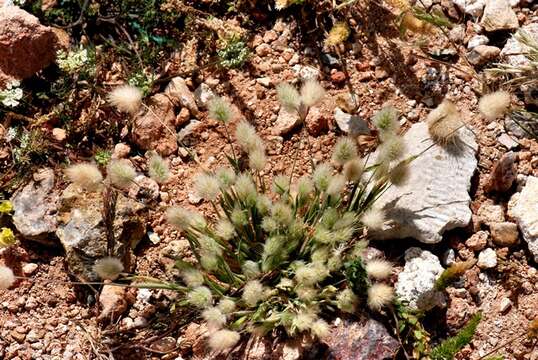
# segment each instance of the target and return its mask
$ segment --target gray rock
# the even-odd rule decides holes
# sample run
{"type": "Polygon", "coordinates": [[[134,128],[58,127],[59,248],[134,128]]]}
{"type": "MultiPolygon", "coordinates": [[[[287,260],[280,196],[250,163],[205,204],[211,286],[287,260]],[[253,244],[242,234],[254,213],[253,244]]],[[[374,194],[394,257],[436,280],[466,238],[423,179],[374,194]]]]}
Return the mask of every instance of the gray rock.
{"type": "MultiPolygon", "coordinates": [[[[529,61],[526,56],[521,54],[527,53],[529,49],[525,44],[520,43],[513,35],[506,43],[501,52],[501,56],[505,59],[507,63],[513,66],[524,66],[529,64],[529,61]]],[[[535,22],[522,26],[520,30],[526,32],[534,41],[538,42],[538,22],[535,22]]]]}
{"type": "Polygon", "coordinates": [[[485,45],[489,43],[489,39],[486,36],[482,35],[474,35],[468,42],[467,47],[468,49],[472,49],[480,45],[485,45]]]}
{"type": "Polygon", "coordinates": [[[360,359],[377,360],[390,359],[394,357],[398,351],[399,347],[398,342],[392,337],[383,324],[373,319],[367,319],[362,317],[357,321],[346,320],[342,321],[337,321],[338,325],[332,328],[328,337],[322,341],[328,346],[327,352],[322,358],[340,360],[351,360],[360,359]]]}
{"type": "Polygon", "coordinates": [[[59,193],[54,190],[55,178],[54,171],[48,167],[35,173],[31,182],[15,193],[11,199],[13,205],[14,211],[12,219],[16,228],[24,238],[49,244],[56,242],[49,237],[53,235],[57,228],[57,224],[56,215],[58,203],[59,193]]]}
{"type": "MultiPolygon", "coordinates": [[[[469,205],[471,200],[469,194],[470,182],[477,165],[476,152],[478,147],[473,132],[465,127],[458,130],[458,137],[455,143],[444,146],[432,144],[427,125],[423,123],[416,123],[403,136],[407,150],[406,157],[421,154],[409,164],[408,180],[399,185],[393,185],[377,200],[376,205],[384,210],[388,220],[380,231],[374,232],[372,236],[379,239],[387,239],[412,237],[424,243],[437,243],[441,241],[444,231],[467,226],[471,219],[471,212],[469,205]]],[[[377,153],[370,157],[375,161],[377,153]]]]}
{"type": "Polygon", "coordinates": [[[516,141],[509,135],[505,133],[502,133],[497,139],[500,144],[504,146],[509,150],[513,149],[519,146],[519,143],[516,141]]]}
{"type": "Polygon", "coordinates": [[[508,0],[487,0],[484,10],[484,13],[480,23],[484,28],[485,30],[489,32],[501,30],[508,30],[517,29],[519,26],[517,15],[511,7],[508,0]]]}
{"type": "Polygon", "coordinates": [[[333,56],[329,54],[322,54],[321,57],[321,61],[326,65],[332,67],[336,67],[340,65],[340,63],[338,59],[333,56]]]}
{"type": "Polygon", "coordinates": [[[170,82],[165,89],[165,93],[176,106],[180,106],[185,107],[189,110],[191,114],[196,115],[198,114],[198,108],[197,103],[193,94],[188,87],[184,79],[180,77],[174,77],[170,82]]]}
{"type": "Polygon", "coordinates": [[[493,268],[498,265],[497,264],[497,255],[495,251],[491,248],[487,248],[479,253],[477,265],[482,269],[489,269],[493,268]]]}
{"type": "Polygon", "coordinates": [[[196,89],[194,94],[197,106],[201,108],[206,109],[210,100],[214,98],[216,96],[212,89],[207,84],[203,83],[201,83],[196,89]]]}
{"type": "Polygon", "coordinates": [[[411,247],[405,253],[405,263],[404,270],[398,275],[398,279],[395,287],[395,291],[399,299],[408,302],[410,309],[427,311],[437,306],[442,307],[446,307],[446,299],[444,293],[435,289],[435,282],[444,270],[437,256],[428,251],[415,247],[411,247]]]}
{"type": "Polygon", "coordinates": [[[352,115],[347,113],[336,107],[334,111],[334,115],[335,121],[339,129],[343,132],[352,136],[356,136],[362,134],[367,135],[371,133],[367,123],[360,116],[356,115],[352,115]]]}
{"type": "Polygon", "coordinates": [[[494,46],[482,45],[478,45],[469,52],[466,55],[469,62],[474,65],[482,65],[498,57],[500,53],[500,49],[494,46]]]}
{"type": "Polygon", "coordinates": [[[288,133],[296,127],[301,124],[301,120],[298,114],[294,111],[290,112],[283,107],[281,107],[280,111],[271,131],[272,135],[284,135],[288,133]]]}
{"type": "MultiPolygon", "coordinates": [[[[107,255],[107,233],[103,219],[103,201],[101,193],[80,193],[74,185],[70,185],[61,193],[59,212],[59,224],[56,233],[65,250],[67,262],[70,272],[76,275],[83,280],[97,280],[97,276],[93,272],[92,267],[96,260],[107,255]]],[[[131,199],[119,194],[117,200],[113,229],[115,242],[114,247],[114,256],[122,259],[127,271],[131,268],[134,261],[131,249],[135,247],[142,238],[146,232],[145,225],[141,215],[144,206],[131,199]]]]}
{"type": "Polygon", "coordinates": [[[508,213],[517,223],[525,241],[528,243],[529,251],[533,254],[535,262],[538,262],[538,182],[538,178],[533,176],[529,176],[521,192],[513,195],[508,204],[508,213]]]}
{"type": "Polygon", "coordinates": [[[479,17],[482,13],[485,5],[486,4],[486,0],[452,0],[455,5],[462,11],[466,13],[475,17],[479,17]]]}

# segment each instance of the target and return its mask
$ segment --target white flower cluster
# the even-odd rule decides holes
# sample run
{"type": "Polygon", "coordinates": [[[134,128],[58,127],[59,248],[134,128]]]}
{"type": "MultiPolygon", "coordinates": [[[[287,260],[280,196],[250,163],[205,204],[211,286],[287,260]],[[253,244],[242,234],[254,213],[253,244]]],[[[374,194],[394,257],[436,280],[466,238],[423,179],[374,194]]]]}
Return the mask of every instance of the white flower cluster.
{"type": "Polygon", "coordinates": [[[19,87],[21,82],[15,80],[10,82],[4,90],[0,90],[0,102],[4,105],[10,107],[15,107],[19,105],[19,103],[23,96],[23,90],[19,87]]]}
{"type": "Polygon", "coordinates": [[[68,53],[63,50],[58,50],[56,62],[57,62],[58,66],[62,71],[70,73],[74,72],[80,69],[88,63],[89,58],[87,49],[81,49],[77,50],[70,50],[68,53]]]}

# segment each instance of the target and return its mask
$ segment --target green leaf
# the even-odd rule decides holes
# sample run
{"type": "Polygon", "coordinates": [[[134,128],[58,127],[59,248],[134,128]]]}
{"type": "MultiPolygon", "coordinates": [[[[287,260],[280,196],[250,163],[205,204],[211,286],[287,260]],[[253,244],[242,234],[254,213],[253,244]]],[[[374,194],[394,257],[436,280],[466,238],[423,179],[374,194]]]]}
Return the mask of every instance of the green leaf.
{"type": "Polygon", "coordinates": [[[465,345],[469,344],[473,337],[475,333],[477,327],[481,319],[481,314],[477,312],[460,331],[456,336],[449,338],[445,340],[439,345],[432,349],[431,356],[432,360],[452,360],[457,352],[459,352],[465,345]]]}

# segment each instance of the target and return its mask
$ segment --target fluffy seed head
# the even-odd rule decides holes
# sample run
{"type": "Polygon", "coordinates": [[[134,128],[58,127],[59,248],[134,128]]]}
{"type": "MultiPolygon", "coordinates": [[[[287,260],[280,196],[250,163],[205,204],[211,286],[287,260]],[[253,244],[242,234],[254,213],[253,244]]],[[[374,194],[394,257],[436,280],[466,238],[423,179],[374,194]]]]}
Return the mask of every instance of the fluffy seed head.
{"type": "Polygon", "coordinates": [[[120,259],[112,257],[103,257],[105,258],[98,259],[93,266],[93,270],[101,279],[106,280],[116,280],[122,272],[123,272],[124,268],[123,264],[120,259]]]}
{"type": "Polygon", "coordinates": [[[233,238],[236,234],[235,229],[233,225],[228,219],[224,218],[221,218],[217,224],[215,229],[215,233],[220,237],[225,240],[229,240],[233,238]]]}
{"type": "Polygon", "coordinates": [[[0,289],[7,289],[12,286],[15,281],[15,277],[12,270],[9,268],[5,266],[0,266],[0,289]]]}
{"type": "Polygon", "coordinates": [[[342,165],[351,160],[357,158],[357,148],[354,140],[348,137],[341,137],[337,142],[334,148],[332,156],[332,160],[338,165],[342,165]]]}
{"type": "Polygon", "coordinates": [[[340,291],[337,296],[336,298],[337,306],[340,310],[349,313],[353,313],[355,312],[358,300],[357,296],[355,295],[351,289],[345,289],[341,291],[340,291]]]}
{"type": "Polygon", "coordinates": [[[298,180],[297,185],[297,196],[301,199],[305,199],[312,193],[314,189],[314,185],[312,181],[309,177],[305,176],[303,176],[298,180]]]}
{"type": "Polygon", "coordinates": [[[225,314],[229,314],[234,312],[236,307],[235,301],[231,300],[233,299],[226,298],[224,298],[219,301],[218,305],[217,305],[221,312],[225,314]]]}
{"type": "Polygon", "coordinates": [[[200,263],[203,269],[207,271],[215,271],[218,269],[219,265],[219,260],[218,256],[214,253],[212,252],[208,252],[207,250],[204,250],[200,251],[200,263]]]}
{"type": "Polygon", "coordinates": [[[289,191],[289,176],[283,175],[278,175],[274,177],[273,182],[273,191],[276,193],[281,195],[289,191]]]}
{"type": "Polygon", "coordinates": [[[107,175],[110,182],[115,186],[122,189],[130,186],[133,182],[136,175],[136,171],[129,160],[125,159],[120,159],[118,160],[112,160],[107,168],[107,175]]]}
{"type": "Polygon", "coordinates": [[[261,171],[265,168],[267,161],[267,159],[265,153],[262,149],[254,149],[249,155],[249,167],[253,170],[257,171],[261,171]]]}
{"type": "Polygon", "coordinates": [[[391,274],[393,268],[391,263],[385,260],[381,259],[374,259],[369,261],[366,265],[366,271],[369,277],[374,279],[381,280],[388,278],[391,274]]]}
{"type": "Polygon", "coordinates": [[[383,226],[385,222],[385,214],[383,210],[376,207],[372,207],[363,213],[360,219],[361,223],[365,226],[370,230],[380,230],[383,226]]]}
{"type": "Polygon", "coordinates": [[[342,43],[349,37],[350,33],[349,27],[344,22],[338,22],[333,26],[325,40],[325,46],[333,46],[338,45],[342,43]]]}
{"type": "Polygon", "coordinates": [[[298,267],[295,272],[295,279],[298,284],[305,286],[310,286],[314,285],[323,280],[329,275],[329,272],[325,265],[321,263],[311,263],[306,265],[298,267]]]}
{"type": "Polygon", "coordinates": [[[259,136],[256,132],[255,128],[250,124],[244,120],[243,120],[237,125],[235,135],[237,141],[241,147],[246,153],[250,153],[256,150],[262,150],[263,152],[264,147],[263,142],[259,136]]]}
{"type": "Polygon", "coordinates": [[[240,339],[240,334],[237,332],[225,329],[216,331],[209,336],[209,341],[208,341],[210,348],[214,351],[221,351],[232,348],[237,344],[240,339]]]}
{"type": "Polygon", "coordinates": [[[220,309],[216,307],[209,307],[204,310],[201,315],[204,320],[208,323],[208,327],[211,329],[220,329],[226,322],[226,316],[222,313],[220,309]]]}
{"type": "Polygon", "coordinates": [[[289,111],[298,111],[301,101],[301,97],[298,92],[296,88],[291,85],[287,83],[280,83],[276,88],[278,100],[280,101],[281,105],[289,111]]]}
{"type": "Polygon", "coordinates": [[[88,191],[93,191],[97,189],[101,183],[103,179],[102,175],[96,165],[85,163],[79,164],[73,165],[67,168],[65,172],[69,180],[81,188],[88,191]]]}
{"type": "Polygon", "coordinates": [[[260,214],[260,215],[264,216],[268,214],[272,206],[272,203],[268,196],[263,194],[261,194],[257,197],[256,202],[256,208],[260,214]]]}
{"type": "Polygon", "coordinates": [[[234,187],[238,197],[245,202],[249,204],[254,204],[256,200],[257,194],[256,187],[249,174],[242,174],[237,177],[234,187]]]}
{"type": "Polygon", "coordinates": [[[200,213],[193,211],[180,207],[172,207],[166,210],[166,217],[168,222],[180,230],[188,230],[192,226],[198,228],[203,228],[206,226],[206,222],[204,218],[200,213]]]}
{"type": "Polygon", "coordinates": [[[242,297],[243,301],[248,305],[246,306],[252,307],[256,305],[257,303],[265,298],[265,290],[262,284],[257,280],[251,280],[244,285],[242,297]]]}
{"type": "Polygon", "coordinates": [[[375,115],[372,120],[374,124],[378,130],[382,139],[388,135],[393,135],[397,133],[400,126],[398,120],[399,114],[396,108],[392,106],[385,106],[375,115]]]}
{"type": "Polygon", "coordinates": [[[368,298],[367,303],[371,310],[378,311],[388,305],[393,301],[394,295],[394,291],[392,287],[383,283],[376,283],[369,287],[368,292],[368,298]]]}
{"type": "Polygon", "coordinates": [[[249,221],[249,217],[246,211],[236,206],[232,211],[230,215],[230,219],[232,223],[236,226],[245,226],[247,225],[249,221]]]}
{"type": "Polygon", "coordinates": [[[313,324],[317,319],[317,318],[316,314],[310,311],[301,311],[299,312],[298,312],[293,320],[293,325],[300,331],[304,331],[308,329],[310,329],[313,324]]]}
{"type": "Polygon", "coordinates": [[[326,338],[329,334],[329,330],[330,332],[329,326],[327,322],[321,319],[317,319],[311,326],[311,330],[314,335],[318,338],[321,339],[326,338]]]}
{"type": "Polygon", "coordinates": [[[364,169],[364,165],[363,160],[356,158],[353,159],[348,161],[344,164],[343,169],[343,173],[346,179],[351,182],[355,183],[359,181],[361,179],[364,169]]]}
{"type": "Polygon", "coordinates": [[[460,114],[456,106],[451,102],[445,99],[439,106],[428,114],[426,121],[430,135],[434,141],[442,144],[446,144],[452,142],[457,138],[458,132],[457,130],[463,125],[460,114]]]}
{"type": "Polygon", "coordinates": [[[391,169],[389,174],[389,178],[392,184],[397,185],[395,186],[401,185],[406,182],[409,177],[410,172],[409,171],[409,162],[405,160],[401,161],[395,166],[391,169]]]}
{"type": "Polygon", "coordinates": [[[242,270],[243,274],[248,278],[246,279],[251,279],[256,277],[260,274],[260,270],[259,265],[255,262],[251,260],[246,260],[242,266],[242,270]]]}
{"type": "Polygon", "coordinates": [[[478,106],[480,111],[485,118],[490,121],[500,117],[507,113],[509,109],[511,101],[511,96],[509,92],[503,91],[497,91],[492,93],[484,95],[479,101],[478,106]]]}
{"type": "Polygon", "coordinates": [[[333,176],[331,180],[327,189],[327,194],[334,197],[339,196],[346,184],[346,178],[342,175],[338,174],[334,176],[333,176]]]}
{"type": "Polygon", "coordinates": [[[182,271],[181,276],[186,285],[190,287],[194,287],[201,286],[204,282],[204,278],[201,272],[195,269],[191,268],[182,271]]]}
{"type": "Polygon", "coordinates": [[[225,189],[233,185],[235,181],[236,177],[236,175],[232,168],[226,167],[221,167],[216,170],[216,177],[219,179],[220,185],[223,189],[225,189]]]}
{"type": "Polygon", "coordinates": [[[317,166],[314,171],[313,176],[313,181],[316,188],[320,191],[326,191],[329,185],[332,174],[332,169],[330,165],[324,163],[317,166]]]}
{"type": "Polygon", "coordinates": [[[301,102],[307,107],[313,106],[321,100],[325,94],[325,90],[318,81],[313,79],[309,79],[303,84],[301,88],[301,102]]]}
{"type": "Polygon", "coordinates": [[[195,175],[194,182],[194,188],[198,196],[208,201],[212,201],[216,200],[220,192],[220,184],[219,180],[215,176],[203,173],[195,175]]]}
{"type": "Polygon", "coordinates": [[[379,163],[383,163],[393,161],[399,159],[405,153],[406,147],[405,143],[402,137],[394,135],[388,137],[383,141],[379,147],[379,151],[378,160],[379,163]]]}
{"type": "Polygon", "coordinates": [[[120,111],[129,113],[133,115],[137,113],[140,107],[143,96],[141,90],[134,86],[128,85],[124,85],[117,87],[109,93],[108,98],[108,102],[112,105],[116,107],[120,111]]]}
{"type": "Polygon", "coordinates": [[[209,116],[210,118],[224,123],[228,123],[233,116],[233,111],[231,105],[225,100],[221,97],[214,97],[208,102],[209,116]]]}
{"type": "Polygon", "coordinates": [[[271,216],[278,224],[283,225],[289,225],[293,220],[293,216],[292,209],[286,204],[282,202],[277,202],[272,206],[271,211],[271,216]]]}
{"type": "Polygon", "coordinates": [[[212,295],[210,289],[204,286],[200,286],[195,288],[187,293],[187,300],[190,304],[199,308],[206,308],[212,304],[212,295]]]}
{"type": "Polygon", "coordinates": [[[167,182],[170,176],[170,172],[168,166],[166,162],[162,157],[155,153],[149,158],[148,164],[148,172],[150,177],[158,183],[162,184],[167,182]]]}

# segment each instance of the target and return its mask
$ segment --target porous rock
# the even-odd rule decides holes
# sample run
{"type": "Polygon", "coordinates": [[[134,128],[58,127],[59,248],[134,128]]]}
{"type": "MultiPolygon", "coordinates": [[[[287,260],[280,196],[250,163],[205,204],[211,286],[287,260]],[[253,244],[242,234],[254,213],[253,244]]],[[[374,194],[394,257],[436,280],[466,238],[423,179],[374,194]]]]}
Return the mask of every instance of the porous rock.
{"type": "Polygon", "coordinates": [[[538,181],[538,177],[529,176],[521,192],[513,195],[509,202],[508,209],[508,214],[516,221],[524,239],[528,244],[529,251],[533,254],[535,262],[538,262],[538,181]]]}
{"type": "Polygon", "coordinates": [[[57,223],[56,216],[59,193],[54,190],[55,180],[54,171],[49,168],[45,168],[34,174],[31,182],[15,193],[11,199],[13,205],[14,211],[12,219],[16,228],[24,238],[48,244],[55,243],[49,236],[53,235],[57,228],[57,223]]]}
{"type": "MultiPolygon", "coordinates": [[[[417,123],[412,126],[403,137],[407,148],[407,157],[414,155],[420,155],[409,164],[408,179],[400,185],[393,185],[377,200],[376,205],[385,210],[387,221],[381,230],[372,233],[373,237],[379,239],[404,238],[411,237],[425,243],[439,243],[442,239],[442,235],[445,231],[469,225],[472,215],[469,205],[471,200],[469,194],[470,182],[477,165],[477,160],[475,156],[478,146],[472,131],[464,127],[458,130],[458,136],[456,141],[444,146],[433,144],[426,123],[417,123]]],[[[370,157],[374,160],[377,155],[370,157]]]]}
{"type": "Polygon", "coordinates": [[[517,29],[519,26],[517,15],[511,7],[508,0],[486,0],[483,16],[480,23],[486,31],[493,32],[491,31],[508,30],[517,29]]]}

